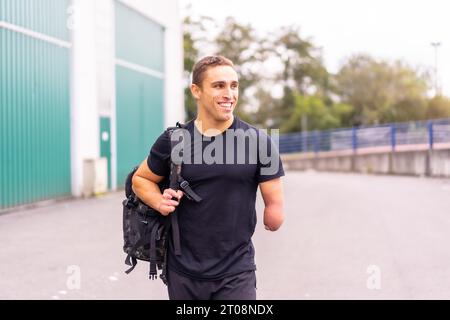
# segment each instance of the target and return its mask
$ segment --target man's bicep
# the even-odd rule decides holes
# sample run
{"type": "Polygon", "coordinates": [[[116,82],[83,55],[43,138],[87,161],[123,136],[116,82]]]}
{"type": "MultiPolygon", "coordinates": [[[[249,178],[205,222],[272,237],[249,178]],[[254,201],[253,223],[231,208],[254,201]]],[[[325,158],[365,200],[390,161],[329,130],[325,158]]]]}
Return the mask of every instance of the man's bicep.
{"type": "Polygon", "coordinates": [[[134,175],[134,177],[140,177],[151,181],[157,184],[163,180],[165,178],[162,176],[160,176],[156,174],[149,168],[148,163],[146,158],[140,165],[138,169],[134,175]]]}

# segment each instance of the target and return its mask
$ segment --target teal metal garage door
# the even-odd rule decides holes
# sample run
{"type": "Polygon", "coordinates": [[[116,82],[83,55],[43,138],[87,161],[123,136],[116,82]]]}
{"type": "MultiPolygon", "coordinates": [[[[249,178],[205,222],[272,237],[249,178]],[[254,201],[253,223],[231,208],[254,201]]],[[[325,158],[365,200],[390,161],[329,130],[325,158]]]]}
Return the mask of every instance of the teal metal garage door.
{"type": "Polygon", "coordinates": [[[163,130],[164,82],[164,28],[137,12],[116,1],[116,80],[117,158],[117,183],[119,187],[123,185],[127,174],[132,167],[140,163],[148,154],[150,147],[163,130]]]}
{"type": "Polygon", "coordinates": [[[70,129],[69,56],[70,52],[69,33],[66,24],[69,0],[0,0],[0,210],[11,207],[41,200],[70,195],[71,191],[70,142],[70,129]]]}

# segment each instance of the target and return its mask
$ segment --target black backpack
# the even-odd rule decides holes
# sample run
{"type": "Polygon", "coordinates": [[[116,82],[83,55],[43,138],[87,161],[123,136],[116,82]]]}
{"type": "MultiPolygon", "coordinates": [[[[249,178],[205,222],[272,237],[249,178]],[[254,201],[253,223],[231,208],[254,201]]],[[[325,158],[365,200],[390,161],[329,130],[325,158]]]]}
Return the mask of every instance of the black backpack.
{"type": "MultiPolygon", "coordinates": [[[[173,238],[175,254],[181,255],[177,210],[166,216],[161,215],[161,214],[141,201],[132,190],[132,178],[138,167],[135,167],[128,175],[125,184],[125,192],[126,198],[123,202],[123,228],[124,244],[123,249],[126,254],[125,264],[130,265],[129,269],[125,271],[128,274],[136,267],[137,260],[148,261],[150,265],[149,278],[153,280],[157,278],[157,269],[161,270],[160,278],[166,285],[166,261],[168,241],[168,237],[171,232],[173,238]]],[[[182,189],[187,199],[198,202],[202,200],[190,187],[188,182],[181,175],[181,165],[170,161],[170,176],[165,178],[159,185],[161,192],[170,187],[175,190],[182,189]]],[[[177,127],[167,129],[166,131],[170,138],[173,132],[179,128],[185,127],[177,122],[177,127]]],[[[171,150],[178,143],[171,140],[171,150]]]]}

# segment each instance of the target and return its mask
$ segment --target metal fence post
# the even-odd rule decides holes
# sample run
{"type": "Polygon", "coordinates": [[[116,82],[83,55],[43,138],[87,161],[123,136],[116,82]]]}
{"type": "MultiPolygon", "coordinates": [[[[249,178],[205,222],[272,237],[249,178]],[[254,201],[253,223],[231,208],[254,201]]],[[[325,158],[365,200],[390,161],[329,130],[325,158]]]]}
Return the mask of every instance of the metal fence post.
{"type": "Polygon", "coordinates": [[[434,138],[433,135],[433,123],[434,122],[430,121],[427,123],[428,133],[428,138],[429,145],[428,150],[426,156],[426,165],[425,172],[426,176],[431,176],[432,174],[432,154],[434,138]]]}
{"type": "Polygon", "coordinates": [[[319,131],[317,130],[314,131],[313,140],[313,145],[314,151],[316,154],[319,150],[319,131]]]}
{"type": "Polygon", "coordinates": [[[354,152],[355,152],[358,147],[357,134],[357,129],[358,128],[354,127],[352,129],[352,148],[354,152]]]}
{"type": "Polygon", "coordinates": [[[434,136],[433,135],[433,123],[434,122],[430,121],[428,123],[428,128],[429,144],[429,149],[433,149],[434,136]]]}
{"type": "Polygon", "coordinates": [[[396,126],[395,124],[391,124],[391,144],[392,150],[394,153],[396,146],[396,126]]]}
{"type": "Polygon", "coordinates": [[[357,157],[356,153],[358,146],[357,133],[357,129],[358,128],[354,127],[352,129],[352,148],[353,152],[351,158],[351,171],[353,171],[353,173],[356,169],[356,157],[357,157]]]}
{"type": "Polygon", "coordinates": [[[305,152],[309,151],[307,149],[307,136],[306,131],[302,132],[301,133],[301,144],[302,148],[301,148],[302,150],[300,151],[305,152]]]}
{"type": "Polygon", "coordinates": [[[388,171],[389,173],[393,173],[394,171],[394,161],[396,145],[396,124],[394,123],[389,127],[391,128],[390,132],[391,144],[391,152],[389,155],[388,171]]]}

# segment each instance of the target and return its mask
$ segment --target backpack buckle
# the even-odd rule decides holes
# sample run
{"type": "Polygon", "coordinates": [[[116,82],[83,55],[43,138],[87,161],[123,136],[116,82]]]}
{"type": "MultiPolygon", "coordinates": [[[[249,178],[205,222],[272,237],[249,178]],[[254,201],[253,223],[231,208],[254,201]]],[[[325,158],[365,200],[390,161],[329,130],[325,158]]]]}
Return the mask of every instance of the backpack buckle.
{"type": "Polygon", "coordinates": [[[123,201],[123,205],[128,208],[130,209],[136,206],[135,202],[132,196],[129,197],[123,201]]]}
{"type": "Polygon", "coordinates": [[[203,199],[195,193],[191,188],[188,181],[187,181],[183,179],[180,183],[180,186],[183,190],[187,198],[196,202],[199,202],[203,199]]]}

